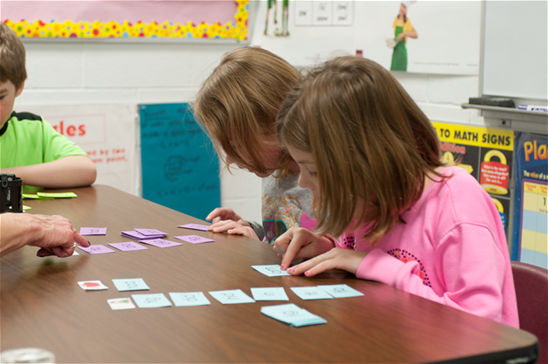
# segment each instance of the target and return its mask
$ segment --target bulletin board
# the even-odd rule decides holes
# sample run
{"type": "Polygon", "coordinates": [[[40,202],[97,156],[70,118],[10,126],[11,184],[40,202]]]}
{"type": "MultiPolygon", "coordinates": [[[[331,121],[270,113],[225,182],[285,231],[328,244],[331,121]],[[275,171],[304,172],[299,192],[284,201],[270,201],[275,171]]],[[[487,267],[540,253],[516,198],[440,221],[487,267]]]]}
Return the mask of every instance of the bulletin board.
{"type": "Polygon", "coordinates": [[[247,40],[249,4],[247,0],[162,0],[158,1],[144,0],[115,1],[107,0],[80,0],[62,1],[40,0],[2,0],[1,19],[21,37],[28,38],[83,38],[87,39],[108,38],[127,38],[214,39],[231,39],[237,41],[247,40]]]}
{"type": "Polygon", "coordinates": [[[63,135],[83,149],[89,155],[97,170],[97,179],[94,183],[108,185],[135,195],[139,194],[137,182],[138,178],[137,162],[136,129],[136,104],[98,104],[96,105],[25,105],[24,111],[31,112],[41,116],[52,125],[57,132],[63,135]]]}
{"type": "Polygon", "coordinates": [[[548,195],[548,136],[521,132],[516,134],[516,172],[514,176],[515,195],[514,202],[514,223],[511,259],[542,267],[548,270],[548,209],[547,205],[548,195]]]}
{"type": "Polygon", "coordinates": [[[359,54],[380,64],[387,69],[398,72],[467,75],[478,75],[480,66],[481,12],[481,1],[405,1],[408,7],[406,15],[408,23],[417,33],[418,38],[408,37],[398,42],[405,44],[405,52],[401,44],[397,49],[389,46],[389,41],[396,41],[397,37],[396,19],[402,5],[401,1],[320,0],[319,0],[279,1],[259,1],[252,38],[252,44],[269,50],[285,59],[293,65],[301,67],[310,67],[335,56],[359,54]]]}
{"type": "Polygon", "coordinates": [[[510,241],[510,228],[509,219],[511,215],[510,209],[512,194],[510,184],[513,166],[514,131],[445,123],[432,122],[438,133],[443,161],[450,162],[460,160],[459,166],[468,171],[480,184],[489,195],[497,208],[507,236],[507,240],[510,241]]]}
{"type": "Polygon", "coordinates": [[[142,178],[143,198],[203,220],[214,209],[221,205],[220,194],[219,160],[216,152],[209,138],[195,120],[188,103],[177,103],[175,104],[159,104],[139,105],[141,144],[142,178]]]}

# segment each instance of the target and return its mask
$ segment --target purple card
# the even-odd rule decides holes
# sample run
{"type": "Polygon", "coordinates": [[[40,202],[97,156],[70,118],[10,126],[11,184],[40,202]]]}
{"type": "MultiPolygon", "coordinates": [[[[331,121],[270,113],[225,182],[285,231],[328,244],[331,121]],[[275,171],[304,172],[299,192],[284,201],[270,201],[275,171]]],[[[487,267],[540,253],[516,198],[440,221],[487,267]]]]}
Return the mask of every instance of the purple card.
{"type": "Polygon", "coordinates": [[[102,228],[88,227],[81,227],[80,231],[80,235],[106,235],[107,229],[106,227],[102,228]]]}
{"type": "Polygon", "coordinates": [[[182,236],[175,236],[177,239],[189,242],[193,244],[204,243],[210,242],[214,242],[214,240],[212,239],[207,238],[195,235],[186,235],[182,236]]]}
{"type": "Polygon", "coordinates": [[[137,232],[148,237],[149,236],[164,236],[169,235],[165,233],[155,229],[133,229],[137,232]]]}
{"type": "Polygon", "coordinates": [[[89,254],[97,254],[114,253],[115,251],[103,245],[92,245],[89,247],[85,247],[79,246],[79,248],[89,254]]]}
{"type": "Polygon", "coordinates": [[[161,239],[147,239],[143,240],[139,240],[139,242],[155,246],[161,248],[171,247],[175,246],[184,245],[181,243],[175,242],[167,240],[161,239]]]}
{"type": "Polygon", "coordinates": [[[135,231],[123,231],[122,230],[121,235],[131,238],[140,240],[145,239],[150,239],[161,238],[165,236],[166,235],[155,235],[147,236],[139,233],[135,231]]]}
{"type": "Polygon", "coordinates": [[[124,251],[149,250],[148,249],[148,248],[134,242],[122,242],[118,243],[109,243],[109,245],[119,250],[124,251]]]}
{"type": "Polygon", "coordinates": [[[184,228],[198,230],[204,231],[208,231],[209,226],[205,225],[195,224],[187,224],[183,225],[180,225],[177,227],[184,228]]]}

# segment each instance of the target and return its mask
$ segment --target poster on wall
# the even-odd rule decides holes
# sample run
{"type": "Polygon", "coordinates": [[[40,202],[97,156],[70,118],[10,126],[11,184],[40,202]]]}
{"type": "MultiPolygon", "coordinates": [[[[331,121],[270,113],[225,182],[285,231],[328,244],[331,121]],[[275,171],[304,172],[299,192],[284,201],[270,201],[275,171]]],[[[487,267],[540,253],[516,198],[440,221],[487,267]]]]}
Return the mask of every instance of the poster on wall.
{"type": "Polygon", "coordinates": [[[422,73],[473,75],[479,74],[481,26],[481,1],[414,1],[292,0],[260,1],[252,43],[274,52],[295,66],[312,66],[320,62],[339,55],[359,55],[374,60],[392,71],[422,73]]]}
{"type": "Polygon", "coordinates": [[[108,185],[138,196],[136,161],[136,111],[137,105],[131,103],[127,105],[100,105],[38,106],[26,105],[19,109],[39,115],[52,125],[56,131],[65,136],[83,149],[90,157],[97,169],[97,178],[95,183],[108,185]]]}
{"type": "Polygon", "coordinates": [[[220,194],[219,161],[215,150],[210,140],[195,120],[188,103],[179,103],[175,104],[155,104],[139,105],[141,133],[141,151],[143,198],[203,220],[214,209],[220,206],[220,194]]]}
{"type": "Polygon", "coordinates": [[[512,248],[511,259],[542,267],[548,270],[548,209],[547,205],[548,195],[548,136],[518,132],[516,136],[514,185],[515,191],[514,203],[512,248]]]}
{"type": "Polygon", "coordinates": [[[155,0],[132,0],[126,1],[114,0],[84,0],[62,1],[40,0],[2,0],[1,19],[21,37],[31,38],[139,38],[220,39],[247,40],[247,32],[249,7],[248,0],[155,0]]]}
{"type": "Polygon", "coordinates": [[[510,180],[512,175],[513,161],[514,135],[513,131],[447,123],[433,122],[438,134],[443,160],[449,162],[460,160],[459,166],[469,172],[480,184],[489,195],[498,209],[508,241],[510,241],[509,219],[511,195],[510,180]]]}

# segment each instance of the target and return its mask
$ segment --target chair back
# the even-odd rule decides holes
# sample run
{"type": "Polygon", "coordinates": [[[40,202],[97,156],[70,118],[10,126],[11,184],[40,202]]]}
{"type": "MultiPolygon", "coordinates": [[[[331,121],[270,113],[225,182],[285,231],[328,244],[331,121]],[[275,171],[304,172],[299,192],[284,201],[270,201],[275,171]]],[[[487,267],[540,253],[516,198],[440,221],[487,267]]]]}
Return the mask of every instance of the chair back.
{"type": "Polygon", "coordinates": [[[548,270],[536,266],[521,262],[511,261],[513,275],[517,299],[518,312],[520,324],[520,328],[533,334],[538,338],[539,344],[539,357],[536,363],[548,363],[548,270]]]}

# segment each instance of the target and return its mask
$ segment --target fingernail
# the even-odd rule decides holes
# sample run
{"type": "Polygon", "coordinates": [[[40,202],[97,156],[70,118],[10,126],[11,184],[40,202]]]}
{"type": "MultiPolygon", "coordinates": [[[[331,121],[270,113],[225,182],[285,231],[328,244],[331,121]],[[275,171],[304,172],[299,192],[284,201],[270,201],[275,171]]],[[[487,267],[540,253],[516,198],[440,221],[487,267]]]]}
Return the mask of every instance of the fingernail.
{"type": "Polygon", "coordinates": [[[283,270],[284,268],[285,270],[285,265],[282,264],[280,268],[283,270]]]}
{"type": "Polygon", "coordinates": [[[88,244],[90,244],[90,245],[92,244],[88,241],[87,240],[88,244]]]}
{"type": "Polygon", "coordinates": [[[311,272],[307,271],[306,270],[305,275],[309,275],[309,273],[311,272]]]}

